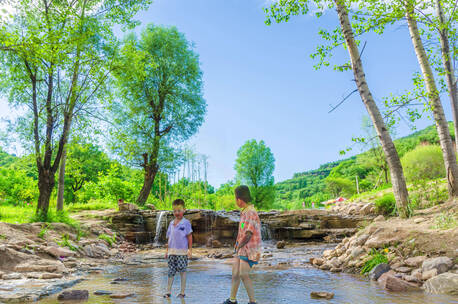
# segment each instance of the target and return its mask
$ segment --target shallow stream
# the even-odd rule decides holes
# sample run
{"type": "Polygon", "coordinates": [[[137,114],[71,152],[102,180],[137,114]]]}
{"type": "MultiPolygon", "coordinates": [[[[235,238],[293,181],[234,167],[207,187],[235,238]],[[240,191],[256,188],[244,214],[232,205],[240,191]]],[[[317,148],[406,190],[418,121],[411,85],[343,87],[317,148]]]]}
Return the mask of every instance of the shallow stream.
{"type": "MultiPolygon", "coordinates": [[[[343,303],[360,304],[371,303],[382,304],[387,303],[410,304],[458,304],[458,299],[454,297],[441,295],[429,295],[422,292],[392,293],[386,291],[367,279],[357,275],[326,272],[310,267],[304,263],[305,259],[316,251],[322,249],[316,246],[304,246],[280,251],[270,249],[273,256],[265,264],[255,268],[252,274],[258,302],[262,304],[275,304],[286,303],[290,304],[309,303],[343,303]],[[309,294],[313,291],[327,291],[336,293],[333,300],[312,300],[309,294]]],[[[87,289],[90,293],[89,303],[146,303],[157,304],[168,303],[213,304],[222,303],[228,296],[231,280],[231,267],[228,261],[203,260],[191,261],[188,271],[187,290],[186,300],[180,300],[175,297],[179,290],[179,275],[175,281],[173,291],[174,296],[170,301],[162,298],[166,286],[167,274],[167,265],[163,259],[148,259],[148,265],[129,265],[109,266],[104,273],[90,275],[87,280],[73,287],[73,289],[87,289]],[[92,293],[97,290],[106,290],[118,293],[135,293],[133,297],[116,300],[111,299],[107,296],[97,296],[92,293]],[[122,278],[128,280],[117,284],[110,284],[115,278],[122,278]]],[[[245,290],[241,285],[238,299],[239,303],[248,303],[245,290]]],[[[57,303],[57,294],[49,298],[42,300],[38,303],[57,303]]]]}

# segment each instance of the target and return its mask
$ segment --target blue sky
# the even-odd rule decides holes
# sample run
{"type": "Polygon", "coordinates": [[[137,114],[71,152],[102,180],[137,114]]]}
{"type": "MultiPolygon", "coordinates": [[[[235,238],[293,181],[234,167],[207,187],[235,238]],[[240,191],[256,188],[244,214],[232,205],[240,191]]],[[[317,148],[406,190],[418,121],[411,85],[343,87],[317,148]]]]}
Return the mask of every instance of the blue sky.
{"type": "MultiPolygon", "coordinates": [[[[319,28],[333,29],[338,23],[334,12],[327,12],[324,17],[317,19],[313,16],[299,16],[284,24],[265,25],[263,8],[269,2],[261,0],[156,0],[146,12],[139,13],[137,17],[142,23],[139,30],[149,23],[168,26],[176,26],[187,38],[195,43],[195,48],[200,57],[204,83],[204,96],[208,105],[208,113],[204,124],[190,142],[198,152],[209,156],[208,180],[216,187],[235,176],[233,168],[237,150],[248,139],[264,140],[274,154],[276,160],[275,179],[279,181],[292,177],[294,173],[316,168],[323,163],[340,159],[339,151],[351,145],[351,138],[361,134],[362,117],[366,112],[359,95],[355,94],[337,110],[328,115],[330,104],[335,104],[355,88],[351,72],[340,73],[327,68],[317,71],[312,66],[317,62],[308,57],[322,40],[318,35],[319,28]]],[[[362,37],[367,44],[363,57],[368,83],[378,101],[390,93],[400,93],[411,87],[411,75],[419,69],[406,26],[398,25],[387,31],[384,36],[370,35],[362,37]]],[[[348,60],[347,52],[343,48],[336,50],[333,62],[342,64],[348,60]]],[[[401,123],[397,131],[397,137],[410,133],[406,125],[401,123]]],[[[416,123],[419,129],[433,123],[425,119],[416,123]]],[[[449,101],[444,95],[442,100],[450,119],[449,101]]],[[[1,116],[9,110],[3,100],[0,104],[1,116]]]]}

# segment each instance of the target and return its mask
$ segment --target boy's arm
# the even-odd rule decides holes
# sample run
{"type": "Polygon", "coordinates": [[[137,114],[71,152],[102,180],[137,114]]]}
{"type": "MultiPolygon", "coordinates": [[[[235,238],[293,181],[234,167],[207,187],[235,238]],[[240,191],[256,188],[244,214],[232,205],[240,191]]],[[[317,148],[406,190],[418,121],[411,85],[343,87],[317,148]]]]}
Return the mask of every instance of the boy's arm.
{"type": "Polygon", "coordinates": [[[251,239],[253,235],[252,231],[247,231],[245,236],[241,241],[239,245],[238,245],[236,249],[237,251],[245,246],[251,239]]]}
{"type": "Polygon", "coordinates": [[[192,246],[193,242],[192,233],[191,233],[187,235],[188,243],[188,257],[191,258],[192,256],[192,246]]]}

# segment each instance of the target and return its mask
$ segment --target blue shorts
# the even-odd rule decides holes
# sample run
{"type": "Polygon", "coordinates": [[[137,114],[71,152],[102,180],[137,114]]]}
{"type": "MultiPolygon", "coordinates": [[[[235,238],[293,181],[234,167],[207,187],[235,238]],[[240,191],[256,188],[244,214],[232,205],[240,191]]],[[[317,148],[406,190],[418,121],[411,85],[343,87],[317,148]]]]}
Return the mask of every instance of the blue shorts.
{"type": "Polygon", "coordinates": [[[240,260],[246,261],[249,264],[250,268],[259,263],[256,261],[249,260],[247,256],[239,256],[240,260]]]}

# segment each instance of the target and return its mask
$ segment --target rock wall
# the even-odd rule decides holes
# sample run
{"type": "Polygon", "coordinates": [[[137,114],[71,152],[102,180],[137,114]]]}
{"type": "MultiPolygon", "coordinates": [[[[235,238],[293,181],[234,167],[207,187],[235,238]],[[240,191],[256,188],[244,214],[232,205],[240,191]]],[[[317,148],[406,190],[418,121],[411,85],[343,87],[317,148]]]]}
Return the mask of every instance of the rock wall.
{"type": "MultiPolygon", "coordinates": [[[[373,219],[371,217],[356,215],[340,215],[324,210],[309,210],[260,212],[259,214],[262,224],[263,239],[287,240],[292,241],[323,240],[333,240],[353,235],[361,223],[373,219]]],[[[172,211],[140,210],[129,210],[112,215],[111,221],[115,229],[121,232],[127,240],[137,243],[150,243],[156,240],[164,244],[166,230],[169,224],[173,219],[172,211]],[[161,223],[158,228],[158,220],[162,211],[161,223]]],[[[194,242],[199,245],[225,244],[229,246],[236,238],[241,211],[186,210],[185,217],[192,223],[194,242]]]]}

